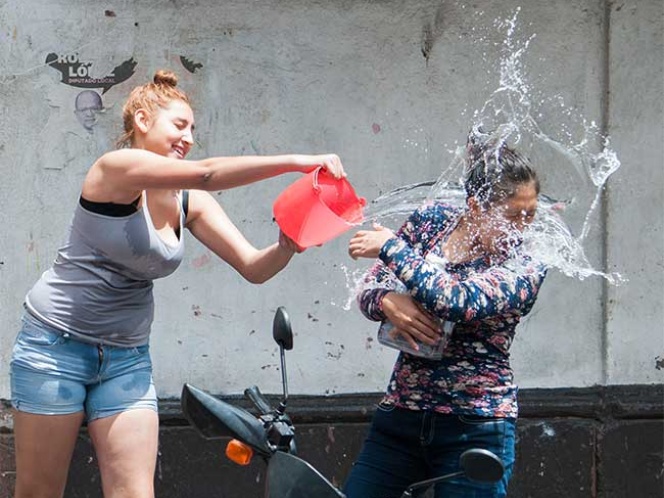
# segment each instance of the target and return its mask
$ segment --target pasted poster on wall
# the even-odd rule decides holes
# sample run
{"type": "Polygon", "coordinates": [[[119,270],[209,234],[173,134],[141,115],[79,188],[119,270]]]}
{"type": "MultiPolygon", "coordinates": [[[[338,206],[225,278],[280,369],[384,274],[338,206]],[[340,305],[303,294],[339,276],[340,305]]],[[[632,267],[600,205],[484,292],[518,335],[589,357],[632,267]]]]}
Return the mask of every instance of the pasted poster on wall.
{"type": "MultiPolygon", "coordinates": [[[[45,63],[60,74],[60,83],[67,86],[58,85],[48,92],[50,113],[46,124],[40,132],[42,142],[46,144],[47,153],[38,159],[45,169],[60,170],[70,165],[81,171],[85,170],[96,157],[112,148],[115,137],[110,133],[114,127],[111,121],[115,116],[107,115],[107,111],[114,107],[103,102],[103,95],[114,86],[126,81],[134,75],[138,62],[132,57],[122,62],[104,76],[94,75],[93,61],[81,59],[78,53],[65,54],[52,52],[45,57],[45,63]],[[73,108],[74,121],[70,113],[61,110],[73,108]],[[73,89],[79,90],[74,94],[73,89]]],[[[187,72],[193,74],[203,67],[201,63],[181,55],[178,61],[187,72]]]]}
{"type": "Polygon", "coordinates": [[[60,84],[47,91],[47,100],[49,104],[49,116],[44,126],[40,131],[40,140],[45,145],[43,152],[37,153],[37,159],[44,169],[61,171],[66,167],[72,168],[80,173],[84,172],[95,158],[112,148],[114,139],[112,127],[110,121],[113,117],[105,114],[109,106],[104,104],[101,96],[114,86],[128,80],[134,75],[137,64],[133,57],[126,60],[101,77],[93,74],[93,62],[80,59],[79,54],[60,54],[52,52],[46,56],[45,63],[60,74],[60,84]]]}
{"type": "Polygon", "coordinates": [[[87,132],[92,133],[98,120],[98,114],[104,111],[104,109],[101,95],[93,90],[82,90],[76,97],[74,103],[75,108],[74,112],[78,121],[87,132]]]}

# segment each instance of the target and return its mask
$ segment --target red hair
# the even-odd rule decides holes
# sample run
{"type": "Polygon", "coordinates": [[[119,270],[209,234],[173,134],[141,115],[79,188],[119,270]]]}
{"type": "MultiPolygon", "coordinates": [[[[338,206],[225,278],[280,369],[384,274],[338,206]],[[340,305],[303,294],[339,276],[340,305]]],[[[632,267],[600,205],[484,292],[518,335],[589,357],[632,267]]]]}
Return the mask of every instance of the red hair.
{"type": "Polygon", "coordinates": [[[135,133],[134,124],[134,117],[136,112],[140,109],[144,109],[153,116],[160,108],[165,108],[172,100],[180,100],[190,105],[189,98],[181,89],[177,88],[178,78],[174,72],[165,70],[158,70],[153,77],[153,81],[136,87],[131,92],[123,107],[122,115],[123,119],[123,133],[117,142],[118,147],[129,147],[133,142],[135,133]]]}

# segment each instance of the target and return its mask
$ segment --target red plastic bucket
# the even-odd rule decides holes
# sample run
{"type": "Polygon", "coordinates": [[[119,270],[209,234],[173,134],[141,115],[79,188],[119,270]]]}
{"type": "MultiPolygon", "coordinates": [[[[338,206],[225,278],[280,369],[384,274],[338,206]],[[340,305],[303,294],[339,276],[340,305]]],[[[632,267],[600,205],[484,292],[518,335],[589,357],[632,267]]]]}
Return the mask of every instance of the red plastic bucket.
{"type": "Polygon", "coordinates": [[[344,178],[336,179],[324,170],[318,168],[299,179],[284,190],[273,203],[274,216],[281,230],[302,248],[323,244],[364,221],[363,208],[366,204],[366,200],[357,196],[351,184],[344,178]]]}

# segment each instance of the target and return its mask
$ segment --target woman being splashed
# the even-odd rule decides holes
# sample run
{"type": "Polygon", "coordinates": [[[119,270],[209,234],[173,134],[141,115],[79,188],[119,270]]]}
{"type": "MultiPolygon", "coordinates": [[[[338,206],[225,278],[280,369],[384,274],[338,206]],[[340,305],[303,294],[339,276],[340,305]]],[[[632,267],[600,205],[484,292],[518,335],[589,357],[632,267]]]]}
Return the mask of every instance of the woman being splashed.
{"type": "Polygon", "coordinates": [[[406,345],[398,357],[385,395],[375,412],[370,431],[344,489],[349,498],[398,498],[410,483],[458,471],[460,454],[470,448],[485,448],[497,454],[505,463],[505,477],[497,484],[479,484],[461,478],[436,485],[435,497],[505,497],[515,458],[515,430],[517,414],[516,392],[508,352],[518,323],[532,308],[547,270],[529,259],[520,244],[522,230],[534,219],[540,183],[526,159],[503,143],[470,134],[465,181],[466,209],[458,209],[438,202],[415,211],[397,233],[376,225],[374,230],[358,232],[350,241],[349,252],[353,258],[379,258],[365,277],[365,287],[358,296],[359,307],[369,320],[390,322],[393,334],[406,345]],[[441,342],[446,342],[441,359],[426,358],[417,353],[441,342]],[[441,335],[441,322],[454,325],[448,339],[441,335]]]}

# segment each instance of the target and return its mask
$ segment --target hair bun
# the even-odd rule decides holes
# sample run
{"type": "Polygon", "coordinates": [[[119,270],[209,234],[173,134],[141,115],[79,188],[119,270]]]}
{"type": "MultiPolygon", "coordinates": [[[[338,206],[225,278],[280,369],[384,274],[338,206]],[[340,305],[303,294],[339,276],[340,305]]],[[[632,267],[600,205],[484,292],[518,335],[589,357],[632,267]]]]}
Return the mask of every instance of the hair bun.
{"type": "Polygon", "coordinates": [[[155,74],[153,78],[153,82],[158,85],[164,85],[174,87],[176,87],[178,82],[178,77],[174,72],[166,70],[160,69],[155,74]]]}

